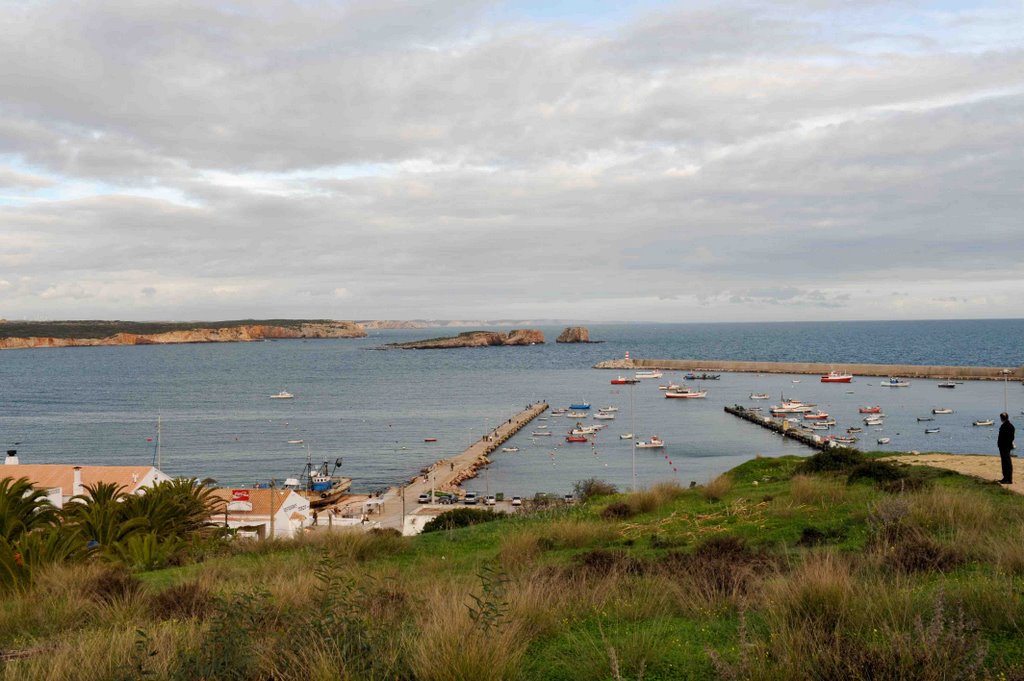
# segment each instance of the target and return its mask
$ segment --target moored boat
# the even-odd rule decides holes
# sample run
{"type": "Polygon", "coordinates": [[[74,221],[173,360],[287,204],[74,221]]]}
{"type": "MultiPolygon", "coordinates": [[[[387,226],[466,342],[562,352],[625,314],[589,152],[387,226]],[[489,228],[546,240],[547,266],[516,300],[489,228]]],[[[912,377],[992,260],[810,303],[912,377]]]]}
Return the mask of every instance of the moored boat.
{"type": "Polygon", "coordinates": [[[887,437],[882,437],[877,439],[877,444],[882,445],[888,444],[891,442],[891,438],[887,437]]]}
{"type": "Polygon", "coordinates": [[[518,447],[503,447],[501,451],[507,453],[515,453],[520,451],[518,447]]]}
{"type": "Polygon", "coordinates": [[[615,419],[615,414],[604,412],[599,412],[593,415],[593,419],[606,420],[611,420],[615,419]]]}
{"type": "Polygon", "coordinates": [[[991,419],[986,419],[984,420],[977,420],[973,422],[973,426],[993,426],[995,422],[991,419]]]}
{"type": "Polygon", "coordinates": [[[939,415],[953,414],[955,411],[951,408],[932,408],[932,414],[939,415]]]}
{"type": "Polygon", "coordinates": [[[631,433],[626,433],[619,435],[620,439],[625,440],[629,440],[633,438],[634,437],[633,433],[629,432],[631,433]]]}
{"type": "Polygon", "coordinates": [[[748,399],[755,400],[763,400],[770,399],[769,395],[765,393],[751,393],[748,399]]]}
{"type": "Polygon", "coordinates": [[[832,371],[828,374],[820,377],[820,382],[825,383],[850,383],[854,375],[841,372],[832,371]]]}
{"type": "Polygon", "coordinates": [[[804,413],[803,418],[806,420],[824,420],[828,419],[829,415],[828,413],[820,411],[816,413],[804,413]]]}
{"type": "Polygon", "coordinates": [[[530,434],[535,437],[538,436],[550,436],[553,434],[549,431],[535,431],[530,434]]]}
{"type": "Polygon", "coordinates": [[[572,434],[566,436],[565,441],[572,443],[579,443],[586,442],[589,440],[585,436],[579,435],[570,435],[572,434]]]}
{"type": "Polygon", "coordinates": [[[956,383],[946,381],[948,382],[942,382],[938,384],[939,389],[940,388],[951,389],[955,389],[956,385],[956,383]]]}
{"type": "Polygon", "coordinates": [[[588,413],[581,411],[569,411],[564,415],[568,418],[587,418],[590,416],[588,413]]]}
{"type": "Polygon", "coordinates": [[[583,403],[570,404],[569,407],[570,410],[588,410],[592,407],[590,403],[583,402],[583,403]]]}
{"type": "Polygon", "coordinates": [[[651,436],[650,440],[646,441],[640,441],[635,444],[637,448],[664,448],[664,443],[659,437],[655,436],[651,436]]]}
{"type": "Polygon", "coordinates": [[[639,383],[639,379],[635,378],[629,378],[620,376],[610,381],[611,385],[630,385],[634,384],[639,383]]]}
{"type": "Polygon", "coordinates": [[[878,384],[882,387],[909,387],[910,385],[909,381],[908,381],[894,377],[890,377],[887,381],[882,381],[878,384]]]}
{"type": "Polygon", "coordinates": [[[922,417],[917,417],[916,421],[921,422],[927,422],[934,421],[934,418],[930,416],[926,416],[922,417]]]}
{"type": "Polygon", "coordinates": [[[940,432],[940,428],[936,427],[937,428],[929,428],[924,430],[925,434],[932,434],[940,432]]]}
{"type": "Polygon", "coordinates": [[[687,388],[686,389],[667,391],[665,393],[665,398],[698,399],[706,397],[707,393],[706,391],[697,391],[687,388]]]}
{"type": "Polygon", "coordinates": [[[637,379],[655,379],[660,378],[664,375],[663,372],[655,370],[643,370],[635,372],[634,377],[637,379]]]}
{"type": "Polygon", "coordinates": [[[329,463],[325,460],[319,468],[314,468],[307,452],[307,463],[299,479],[290,478],[285,481],[285,488],[292,489],[308,500],[312,509],[319,509],[335,503],[351,486],[352,482],[351,478],[343,477],[336,474],[342,463],[342,459],[338,458],[334,463],[334,468],[328,473],[329,463]]]}
{"type": "Polygon", "coordinates": [[[290,393],[285,390],[283,390],[278,393],[270,396],[270,399],[293,399],[294,395],[290,393]]]}
{"type": "Polygon", "coordinates": [[[879,405],[874,405],[876,406],[864,407],[859,408],[859,413],[864,414],[876,414],[881,413],[882,409],[879,405]]]}
{"type": "Polygon", "coordinates": [[[426,443],[430,443],[437,442],[437,438],[431,437],[427,437],[429,438],[424,438],[424,442],[426,443]]]}

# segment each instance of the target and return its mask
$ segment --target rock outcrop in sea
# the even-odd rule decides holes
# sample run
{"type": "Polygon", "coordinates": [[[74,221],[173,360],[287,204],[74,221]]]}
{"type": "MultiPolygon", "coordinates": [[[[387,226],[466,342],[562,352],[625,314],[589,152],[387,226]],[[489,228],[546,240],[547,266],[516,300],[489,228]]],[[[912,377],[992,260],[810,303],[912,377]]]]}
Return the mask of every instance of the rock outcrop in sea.
{"type": "Polygon", "coordinates": [[[556,340],[557,343],[590,343],[589,330],[585,327],[566,327],[556,340]]]}
{"type": "Polygon", "coordinates": [[[546,339],[541,331],[529,329],[518,329],[507,333],[480,331],[466,332],[455,336],[389,344],[384,347],[396,349],[439,349],[473,347],[504,346],[511,346],[543,344],[546,339]]]}

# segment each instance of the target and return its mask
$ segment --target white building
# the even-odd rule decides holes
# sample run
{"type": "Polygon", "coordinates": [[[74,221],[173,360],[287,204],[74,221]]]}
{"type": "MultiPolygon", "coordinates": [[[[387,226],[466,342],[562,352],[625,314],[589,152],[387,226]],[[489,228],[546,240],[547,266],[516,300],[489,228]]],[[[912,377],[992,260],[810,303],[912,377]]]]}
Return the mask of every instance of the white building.
{"type": "Polygon", "coordinates": [[[71,464],[21,464],[14,450],[8,450],[4,465],[0,466],[0,479],[10,478],[15,480],[26,477],[34,488],[46,491],[48,500],[57,508],[61,508],[71,497],[86,494],[85,486],[100,483],[113,483],[124,488],[129,494],[139,494],[144,488],[151,487],[160,482],[171,480],[171,477],[152,466],[79,466],[71,464]]]}
{"type": "Polygon", "coordinates": [[[225,510],[211,517],[211,522],[222,526],[255,532],[261,538],[291,538],[301,533],[304,528],[312,525],[312,515],[309,500],[292,490],[270,489],[225,489],[213,489],[214,495],[225,502],[225,510]]]}

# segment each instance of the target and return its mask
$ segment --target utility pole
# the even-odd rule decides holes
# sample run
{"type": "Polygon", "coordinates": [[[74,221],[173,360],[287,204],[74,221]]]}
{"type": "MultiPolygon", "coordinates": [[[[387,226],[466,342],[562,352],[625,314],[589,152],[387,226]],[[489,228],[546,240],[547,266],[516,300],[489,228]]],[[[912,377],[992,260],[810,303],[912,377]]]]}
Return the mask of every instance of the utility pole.
{"type": "Polygon", "coordinates": [[[401,498],[402,504],[402,511],[401,520],[400,531],[404,536],[404,530],[406,514],[406,503],[405,496],[406,488],[404,484],[400,489],[401,498]]]}
{"type": "Polygon", "coordinates": [[[634,400],[635,383],[630,383],[630,390],[631,431],[632,462],[632,488],[633,492],[637,492],[636,452],[635,416],[635,398],[634,400]]]}

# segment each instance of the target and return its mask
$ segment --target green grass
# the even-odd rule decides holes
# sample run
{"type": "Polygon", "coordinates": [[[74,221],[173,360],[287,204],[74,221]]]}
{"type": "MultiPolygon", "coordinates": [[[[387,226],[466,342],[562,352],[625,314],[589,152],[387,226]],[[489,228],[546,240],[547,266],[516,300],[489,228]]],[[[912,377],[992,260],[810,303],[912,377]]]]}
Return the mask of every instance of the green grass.
{"type": "Polygon", "coordinates": [[[637,495],[613,493],[584,503],[411,538],[356,535],[317,536],[299,541],[234,547],[199,563],[138,574],[142,589],[128,600],[101,602],[85,594],[101,565],[56,569],[27,592],[10,594],[0,602],[0,649],[55,645],[48,654],[5,663],[0,678],[112,678],[141,659],[159,678],[186,678],[197,673],[197,640],[210,649],[249,651],[256,667],[236,678],[333,678],[372,679],[628,679],[805,678],[824,673],[855,679],[874,668],[909,678],[1020,678],[1024,647],[1024,500],[995,486],[947,472],[909,467],[906,474],[924,481],[910,492],[884,491],[874,479],[848,483],[848,470],[795,476],[801,457],[756,458],[734,469],[715,493],[664,486],[637,495]],[[200,600],[207,591],[219,600],[204,618],[164,619],[154,596],[174,586],[189,594],[192,582],[200,600]],[[231,633],[216,630],[217,613],[233,607],[231,633]],[[618,503],[629,509],[629,517],[606,517],[605,509],[618,503]],[[360,667],[359,659],[379,660],[377,668],[360,667]],[[309,641],[309,626],[326,633],[309,641]],[[138,657],[147,644],[153,656],[138,657]],[[309,649],[295,648],[297,635],[309,649]],[[151,638],[141,645],[137,630],[151,638]]]}

